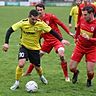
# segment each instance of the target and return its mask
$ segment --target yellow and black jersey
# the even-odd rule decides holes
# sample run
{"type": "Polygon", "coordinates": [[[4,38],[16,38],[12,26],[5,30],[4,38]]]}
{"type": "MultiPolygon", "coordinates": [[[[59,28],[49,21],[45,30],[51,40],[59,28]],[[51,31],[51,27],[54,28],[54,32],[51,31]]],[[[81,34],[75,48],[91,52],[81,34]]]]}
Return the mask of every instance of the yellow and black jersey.
{"type": "Polygon", "coordinates": [[[33,25],[29,23],[29,19],[27,18],[28,19],[24,19],[12,25],[12,28],[15,32],[17,29],[21,29],[21,33],[20,44],[25,46],[27,48],[33,50],[40,50],[41,47],[40,46],[39,41],[41,33],[51,32],[49,31],[51,31],[51,27],[49,26],[43,21],[38,20],[35,24],[36,25],[33,25]]]}

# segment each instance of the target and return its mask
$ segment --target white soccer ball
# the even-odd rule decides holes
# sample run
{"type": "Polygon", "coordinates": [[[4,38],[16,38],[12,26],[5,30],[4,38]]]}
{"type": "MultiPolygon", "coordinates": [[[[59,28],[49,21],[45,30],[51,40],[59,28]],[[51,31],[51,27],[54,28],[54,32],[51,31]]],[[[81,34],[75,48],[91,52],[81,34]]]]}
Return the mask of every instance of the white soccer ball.
{"type": "Polygon", "coordinates": [[[36,92],[38,89],[38,84],[34,81],[28,81],[25,86],[26,91],[29,92],[36,92]]]}

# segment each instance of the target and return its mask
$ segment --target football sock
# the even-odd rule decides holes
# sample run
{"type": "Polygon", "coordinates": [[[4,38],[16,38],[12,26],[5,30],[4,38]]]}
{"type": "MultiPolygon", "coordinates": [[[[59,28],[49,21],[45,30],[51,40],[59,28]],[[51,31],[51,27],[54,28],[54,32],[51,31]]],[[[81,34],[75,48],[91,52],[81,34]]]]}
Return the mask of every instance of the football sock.
{"type": "Polygon", "coordinates": [[[27,74],[31,73],[34,67],[34,66],[31,62],[30,65],[28,67],[26,74],[27,74]]]}
{"type": "Polygon", "coordinates": [[[23,68],[20,68],[18,65],[16,68],[16,80],[19,80],[22,75],[23,71],[23,68]]]}
{"type": "Polygon", "coordinates": [[[68,77],[68,73],[67,66],[67,62],[62,61],[61,64],[61,68],[62,66],[63,73],[65,77],[68,77]]]}
{"type": "Polygon", "coordinates": [[[37,67],[35,68],[40,77],[42,76],[43,72],[41,67],[37,67]]]}
{"type": "Polygon", "coordinates": [[[79,70],[74,70],[76,71],[72,71],[74,72],[72,80],[72,83],[75,84],[76,83],[78,78],[79,70]]]}
{"type": "Polygon", "coordinates": [[[91,73],[87,73],[88,79],[89,80],[93,79],[94,75],[94,72],[93,74],[91,73]]]}
{"type": "Polygon", "coordinates": [[[78,70],[74,68],[75,69],[71,69],[70,71],[75,74],[78,73],[76,72],[80,70],[78,70]]]}

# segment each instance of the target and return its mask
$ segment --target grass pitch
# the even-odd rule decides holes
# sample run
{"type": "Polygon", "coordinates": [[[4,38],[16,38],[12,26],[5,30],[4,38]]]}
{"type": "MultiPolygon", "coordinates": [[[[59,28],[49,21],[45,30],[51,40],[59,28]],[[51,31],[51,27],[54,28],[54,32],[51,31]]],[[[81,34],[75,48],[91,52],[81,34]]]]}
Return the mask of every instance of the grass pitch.
{"type": "MultiPolygon", "coordinates": [[[[49,82],[49,84],[47,85],[43,85],[41,81],[40,82],[39,77],[37,74],[35,70],[34,69],[31,76],[23,77],[20,80],[20,88],[15,91],[12,91],[9,89],[12,84],[14,83],[15,77],[15,70],[18,63],[17,57],[18,51],[19,46],[18,45],[20,34],[20,30],[19,30],[12,34],[10,42],[10,47],[7,53],[3,52],[2,50],[2,46],[4,42],[4,39],[7,28],[8,28],[14,23],[28,16],[28,12],[34,7],[0,7],[0,46],[0,96],[40,96],[96,96],[96,74],[94,77],[93,82],[93,86],[89,88],[86,87],[86,65],[84,61],[84,57],[82,60],[78,67],[79,67],[80,72],[77,84],[67,83],[64,81],[64,77],[61,69],[59,57],[55,54],[54,50],[49,54],[47,54],[42,58],[41,63],[43,68],[44,74],[48,80],[49,82]],[[37,93],[27,93],[25,90],[25,84],[31,79],[37,82],[39,87],[39,89],[37,93]]],[[[54,14],[67,25],[68,25],[68,20],[70,9],[72,7],[46,7],[46,11],[54,14]]],[[[69,36],[60,28],[60,29],[62,32],[64,38],[70,41],[71,45],[69,46],[65,46],[66,51],[65,52],[65,56],[68,63],[69,63],[70,58],[72,51],[74,47],[74,40],[69,36]]],[[[29,64],[29,62],[26,62],[26,64],[24,69],[25,71],[29,64]]],[[[69,71],[70,78],[72,78],[72,73],[69,71]]],[[[74,33],[74,28],[70,30],[74,33]]],[[[96,73],[96,70],[95,71],[96,73]]]]}

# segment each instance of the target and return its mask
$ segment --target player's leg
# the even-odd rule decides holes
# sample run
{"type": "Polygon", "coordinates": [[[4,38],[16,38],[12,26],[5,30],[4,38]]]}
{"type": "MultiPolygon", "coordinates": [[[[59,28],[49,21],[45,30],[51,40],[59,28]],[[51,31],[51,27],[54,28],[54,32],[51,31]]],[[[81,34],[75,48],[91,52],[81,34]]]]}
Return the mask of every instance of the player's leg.
{"type": "Polygon", "coordinates": [[[73,73],[72,82],[74,84],[77,82],[79,71],[77,68],[77,66],[79,62],[72,60],[71,59],[69,65],[70,63],[70,71],[73,73]]]}
{"type": "Polygon", "coordinates": [[[87,87],[90,87],[91,86],[91,82],[94,76],[94,71],[95,63],[93,62],[87,62],[87,78],[88,76],[87,81],[87,87]]]}
{"type": "MultiPolygon", "coordinates": [[[[45,42],[43,42],[40,52],[40,58],[45,54],[50,52],[52,48],[50,47],[49,43],[45,42]]],[[[30,63],[30,66],[29,64],[28,68],[26,72],[21,75],[25,76],[30,75],[30,74],[34,68],[34,64],[30,63]]]]}
{"type": "Polygon", "coordinates": [[[70,77],[69,79],[68,72],[67,63],[64,58],[64,48],[63,47],[59,47],[58,50],[58,54],[60,58],[61,62],[61,67],[63,71],[64,77],[65,75],[65,80],[66,82],[70,82],[70,77]]]}
{"type": "Polygon", "coordinates": [[[30,75],[30,74],[34,68],[34,64],[30,63],[30,64],[27,69],[25,73],[22,74],[22,76],[25,76],[30,75]]]}
{"type": "Polygon", "coordinates": [[[86,64],[87,68],[87,87],[90,87],[92,85],[91,82],[94,76],[94,69],[96,61],[96,48],[94,46],[94,48],[89,51],[89,53],[87,50],[88,54],[86,54],[86,58],[87,66],[86,64]]]}
{"type": "MultiPolygon", "coordinates": [[[[51,42],[44,41],[41,48],[40,53],[40,59],[44,54],[48,53],[49,54],[53,47],[52,46],[50,43],[51,42]]],[[[46,78],[45,78],[43,74],[42,76],[43,72],[42,74],[42,68],[40,67],[41,68],[36,67],[35,69],[36,69],[40,77],[41,81],[45,84],[49,83],[48,82],[46,78]]]]}
{"type": "Polygon", "coordinates": [[[76,46],[72,54],[71,59],[69,64],[70,66],[70,71],[73,73],[72,82],[74,84],[77,82],[79,71],[77,68],[78,65],[82,58],[84,54],[80,48],[78,47],[80,46],[76,46]]]}
{"type": "Polygon", "coordinates": [[[44,77],[42,69],[40,66],[35,66],[35,68],[40,77],[40,80],[43,82],[41,83],[48,84],[48,82],[46,78],[44,77]]]}
{"type": "Polygon", "coordinates": [[[35,51],[30,51],[29,59],[32,64],[34,64],[34,66],[37,72],[40,77],[40,80],[45,84],[49,83],[48,82],[46,78],[44,77],[42,69],[40,65],[40,57],[39,50],[33,50],[35,51]]]}
{"type": "Polygon", "coordinates": [[[70,79],[68,75],[67,63],[64,58],[64,50],[65,52],[64,47],[61,42],[57,40],[58,41],[53,42],[54,50],[55,48],[56,53],[58,53],[59,58],[60,56],[61,66],[62,70],[65,77],[65,81],[68,82],[70,82],[70,79]]]}
{"type": "Polygon", "coordinates": [[[23,68],[26,61],[27,55],[27,53],[26,48],[22,47],[21,47],[19,51],[19,56],[18,54],[19,61],[18,66],[16,68],[16,75],[15,80],[16,80],[14,84],[12,84],[14,85],[9,88],[12,90],[16,90],[19,86],[19,80],[22,75],[23,71],[23,68]]]}

